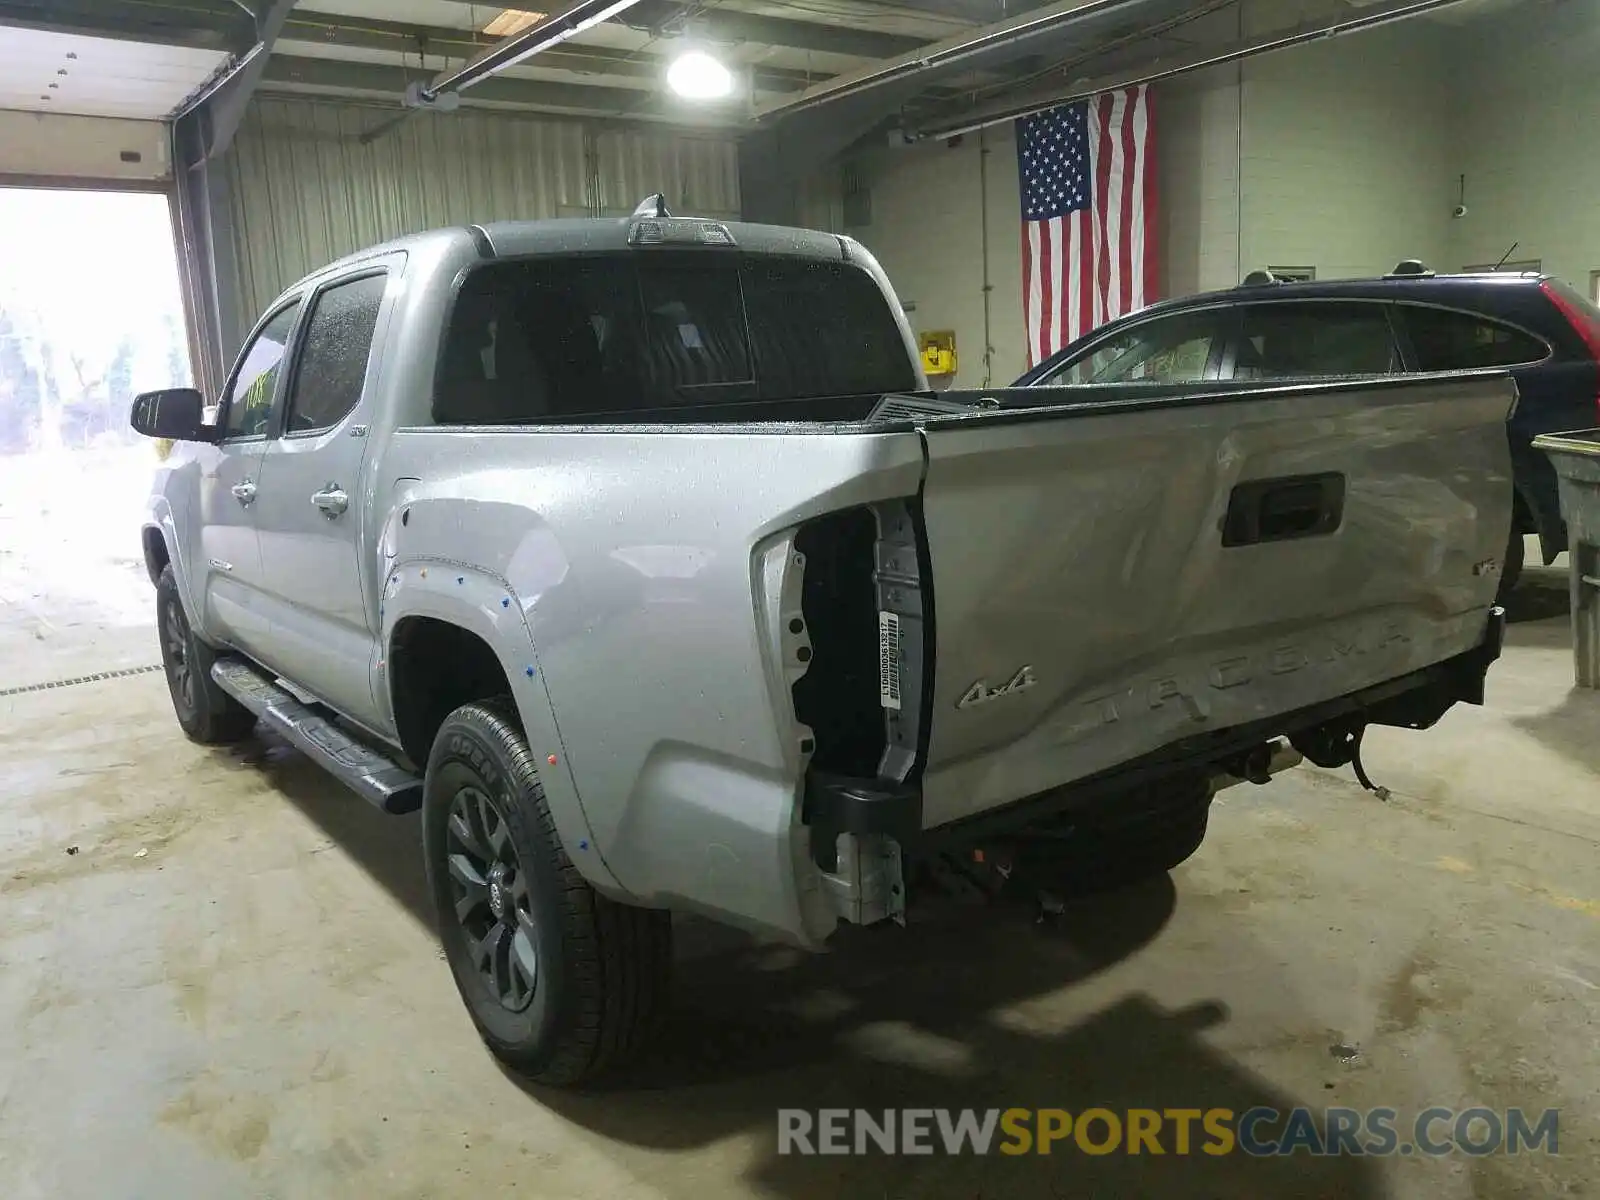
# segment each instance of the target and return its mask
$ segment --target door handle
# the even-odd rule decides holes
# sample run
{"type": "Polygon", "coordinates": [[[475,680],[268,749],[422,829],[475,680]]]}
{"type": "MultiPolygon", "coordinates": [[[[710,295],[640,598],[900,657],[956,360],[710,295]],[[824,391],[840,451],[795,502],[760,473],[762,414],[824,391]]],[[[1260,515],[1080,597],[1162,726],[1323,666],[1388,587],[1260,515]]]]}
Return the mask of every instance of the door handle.
{"type": "Polygon", "coordinates": [[[324,514],[330,520],[336,519],[348,509],[348,497],[345,491],[337,485],[330,483],[323,489],[313,494],[311,500],[324,514]]]}
{"type": "Polygon", "coordinates": [[[1243,482],[1234,488],[1223,524],[1223,547],[1233,547],[1329,535],[1338,530],[1342,522],[1346,490],[1346,477],[1339,472],[1243,482]]]}
{"type": "Polygon", "coordinates": [[[252,503],[256,495],[256,485],[250,481],[244,481],[231,487],[231,492],[244,507],[252,503]]]}

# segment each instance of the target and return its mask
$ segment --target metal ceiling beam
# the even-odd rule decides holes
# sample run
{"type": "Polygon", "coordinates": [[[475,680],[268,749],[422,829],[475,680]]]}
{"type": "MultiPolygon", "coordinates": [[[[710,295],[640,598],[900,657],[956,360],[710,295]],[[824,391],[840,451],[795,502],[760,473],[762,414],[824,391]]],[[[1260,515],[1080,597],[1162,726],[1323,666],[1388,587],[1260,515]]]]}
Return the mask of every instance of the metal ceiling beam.
{"type": "Polygon", "coordinates": [[[1132,0],[1060,0],[998,23],[972,30],[830,79],[793,96],[758,105],[754,114],[759,120],[799,111],[851,96],[937,68],[949,66],[981,54],[990,54],[1008,47],[1020,47],[1031,38],[1055,32],[1091,13],[1129,4],[1132,0]]]}
{"type": "Polygon", "coordinates": [[[1035,54],[1024,59],[1007,61],[1006,78],[997,83],[972,89],[964,98],[971,104],[1018,92],[1032,84],[1044,86],[1041,81],[1053,78],[1058,81],[1069,80],[1076,68],[1113,56],[1113,52],[1164,36],[1238,4],[1238,0],[1203,0],[1196,4],[1160,21],[1144,23],[1063,59],[1057,57],[1035,54]]]}
{"type": "Polygon", "coordinates": [[[668,0],[644,0],[619,19],[621,23],[655,32],[680,28],[687,18],[695,30],[711,41],[730,43],[747,42],[817,52],[876,59],[900,54],[926,43],[923,38],[835,24],[753,14],[722,8],[698,9],[668,0]]]}
{"type": "Polygon", "coordinates": [[[226,0],[191,0],[183,5],[112,5],[92,0],[0,0],[0,26],[6,26],[234,53],[246,51],[255,41],[255,26],[249,14],[226,0]]]}
{"type": "Polygon", "coordinates": [[[445,69],[421,89],[423,100],[432,101],[443,95],[461,92],[495,76],[498,72],[569,40],[586,29],[607,19],[636,4],[639,0],[571,0],[567,7],[547,15],[525,30],[501,39],[486,47],[460,67],[445,69]]]}
{"type": "Polygon", "coordinates": [[[1196,48],[1095,78],[1076,81],[1069,89],[1059,85],[1046,89],[1034,89],[962,112],[929,115],[916,122],[913,137],[933,139],[949,138],[1006,122],[1112,90],[1149,83],[1307,43],[1347,35],[1466,2],[1462,0],[1392,0],[1380,7],[1361,8],[1360,15],[1338,16],[1257,35],[1225,45],[1196,48]]]}
{"type": "Polygon", "coordinates": [[[273,47],[295,0],[258,0],[248,5],[242,0],[235,0],[236,4],[253,18],[255,42],[242,56],[236,56],[195,94],[185,101],[169,118],[173,124],[185,126],[184,146],[198,146],[200,158],[185,165],[191,168],[226,151],[243,117],[250,98],[262,77],[273,47]]]}
{"type": "MultiPolygon", "coordinates": [[[[875,59],[897,55],[924,43],[921,38],[816,21],[764,16],[721,8],[704,8],[671,0],[643,0],[611,21],[660,35],[680,29],[686,19],[692,20],[695,30],[710,41],[730,44],[744,42],[875,59]]],[[[484,8],[481,0],[451,0],[456,3],[475,3],[484,8]]]]}
{"type": "MultiPolygon", "coordinates": [[[[463,97],[463,102],[497,103],[542,110],[555,109],[612,116],[648,116],[690,124],[698,114],[710,119],[706,123],[731,123],[743,114],[737,105],[716,108],[700,105],[693,113],[670,111],[648,94],[635,89],[498,77],[481,82],[463,97]]],[[[262,83],[271,86],[303,87],[351,94],[374,95],[396,100],[419,75],[402,67],[278,54],[267,65],[262,83]]]]}
{"type": "MultiPolygon", "coordinates": [[[[469,58],[498,41],[475,30],[421,25],[378,18],[356,17],[295,9],[289,16],[282,34],[282,39],[328,46],[367,49],[414,56],[422,49],[427,56],[469,58]]],[[[665,57],[648,51],[631,52],[570,42],[541,52],[538,66],[576,73],[657,81],[663,76],[665,57]]],[[[802,89],[826,75],[759,66],[753,71],[755,88],[768,92],[788,92],[802,89]]]]}
{"type": "Polygon", "coordinates": [[[207,157],[216,157],[227,149],[242,120],[250,98],[261,79],[271,51],[296,0],[257,0],[251,5],[235,0],[254,16],[256,43],[207,93],[204,99],[207,157]]]}

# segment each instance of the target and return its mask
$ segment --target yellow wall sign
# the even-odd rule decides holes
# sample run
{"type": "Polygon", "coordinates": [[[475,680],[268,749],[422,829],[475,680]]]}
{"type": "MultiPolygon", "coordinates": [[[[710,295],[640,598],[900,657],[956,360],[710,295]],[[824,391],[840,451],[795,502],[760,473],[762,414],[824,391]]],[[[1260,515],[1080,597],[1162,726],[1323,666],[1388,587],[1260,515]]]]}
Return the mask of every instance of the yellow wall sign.
{"type": "Polygon", "coordinates": [[[954,330],[922,331],[918,336],[920,355],[925,374],[931,376],[953,375],[957,370],[957,358],[954,330]]]}

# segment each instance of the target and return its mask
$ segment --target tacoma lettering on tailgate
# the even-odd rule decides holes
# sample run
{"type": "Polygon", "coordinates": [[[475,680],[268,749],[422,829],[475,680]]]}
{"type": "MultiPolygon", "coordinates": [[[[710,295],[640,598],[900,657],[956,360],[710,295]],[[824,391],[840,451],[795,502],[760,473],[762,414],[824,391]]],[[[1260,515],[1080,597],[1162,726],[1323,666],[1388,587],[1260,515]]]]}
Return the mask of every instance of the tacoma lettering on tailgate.
{"type": "Polygon", "coordinates": [[[1081,702],[1080,716],[1066,732],[1069,740],[1137,714],[1161,710],[1171,703],[1183,706],[1194,721],[1203,721],[1210,715],[1209,693],[1233,691],[1266,676],[1287,676],[1382,650],[1390,646],[1408,644],[1413,639],[1399,624],[1391,622],[1377,629],[1344,635],[1326,635],[1303,643],[1281,643],[1264,652],[1220,658],[1206,667],[1153,677],[1081,702]]]}

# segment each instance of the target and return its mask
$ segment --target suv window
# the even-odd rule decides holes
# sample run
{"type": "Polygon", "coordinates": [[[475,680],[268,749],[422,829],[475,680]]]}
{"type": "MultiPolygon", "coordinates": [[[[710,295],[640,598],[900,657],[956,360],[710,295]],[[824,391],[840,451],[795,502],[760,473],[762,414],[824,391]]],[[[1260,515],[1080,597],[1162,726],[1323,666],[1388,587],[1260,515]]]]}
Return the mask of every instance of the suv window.
{"type": "Polygon", "coordinates": [[[1407,306],[1402,309],[1416,359],[1417,369],[1421,371],[1443,371],[1518,365],[1540,361],[1549,355],[1550,349],[1544,342],[1520,331],[1476,315],[1417,306],[1407,306]]]}
{"type": "Polygon", "coordinates": [[[1039,386],[1064,386],[1074,384],[1140,382],[1180,383],[1202,380],[1221,336],[1218,312],[1200,312],[1181,314],[1145,322],[1096,344],[1090,351],[1039,381],[1039,386]]]}
{"type": "Polygon", "coordinates": [[[292,434],[328,429],[342,420],[359,402],[364,385],[374,333],[388,276],[376,274],[336,284],[321,291],[312,304],[288,398],[285,432],[292,434]]]}
{"type": "Polygon", "coordinates": [[[1281,302],[1245,306],[1240,312],[1240,325],[1234,353],[1233,377],[1240,380],[1392,373],[1400,367],[1386,306],[1379,302],[1281,302]]]}
{"type": "Polygon", "coordinates": [[[242,355],[228,397],[225,431],[225,438],[245,438],[263,436],[266,430],[277,379],[281,369],[286,347],[300,304],[297,300],[271,317],[242,355]]]}
{"type": "Polygon", "coordinates": [[[440,423],[508,423],[691,408],[747,401],[792,401],[908,390],[916,386],[914,367],[892,311],[873,277],[848,264],[717,251],[654,252],[541,258],[481,265],[464,280],[452,312],[440,360],[433,414],[440,423]]]}

